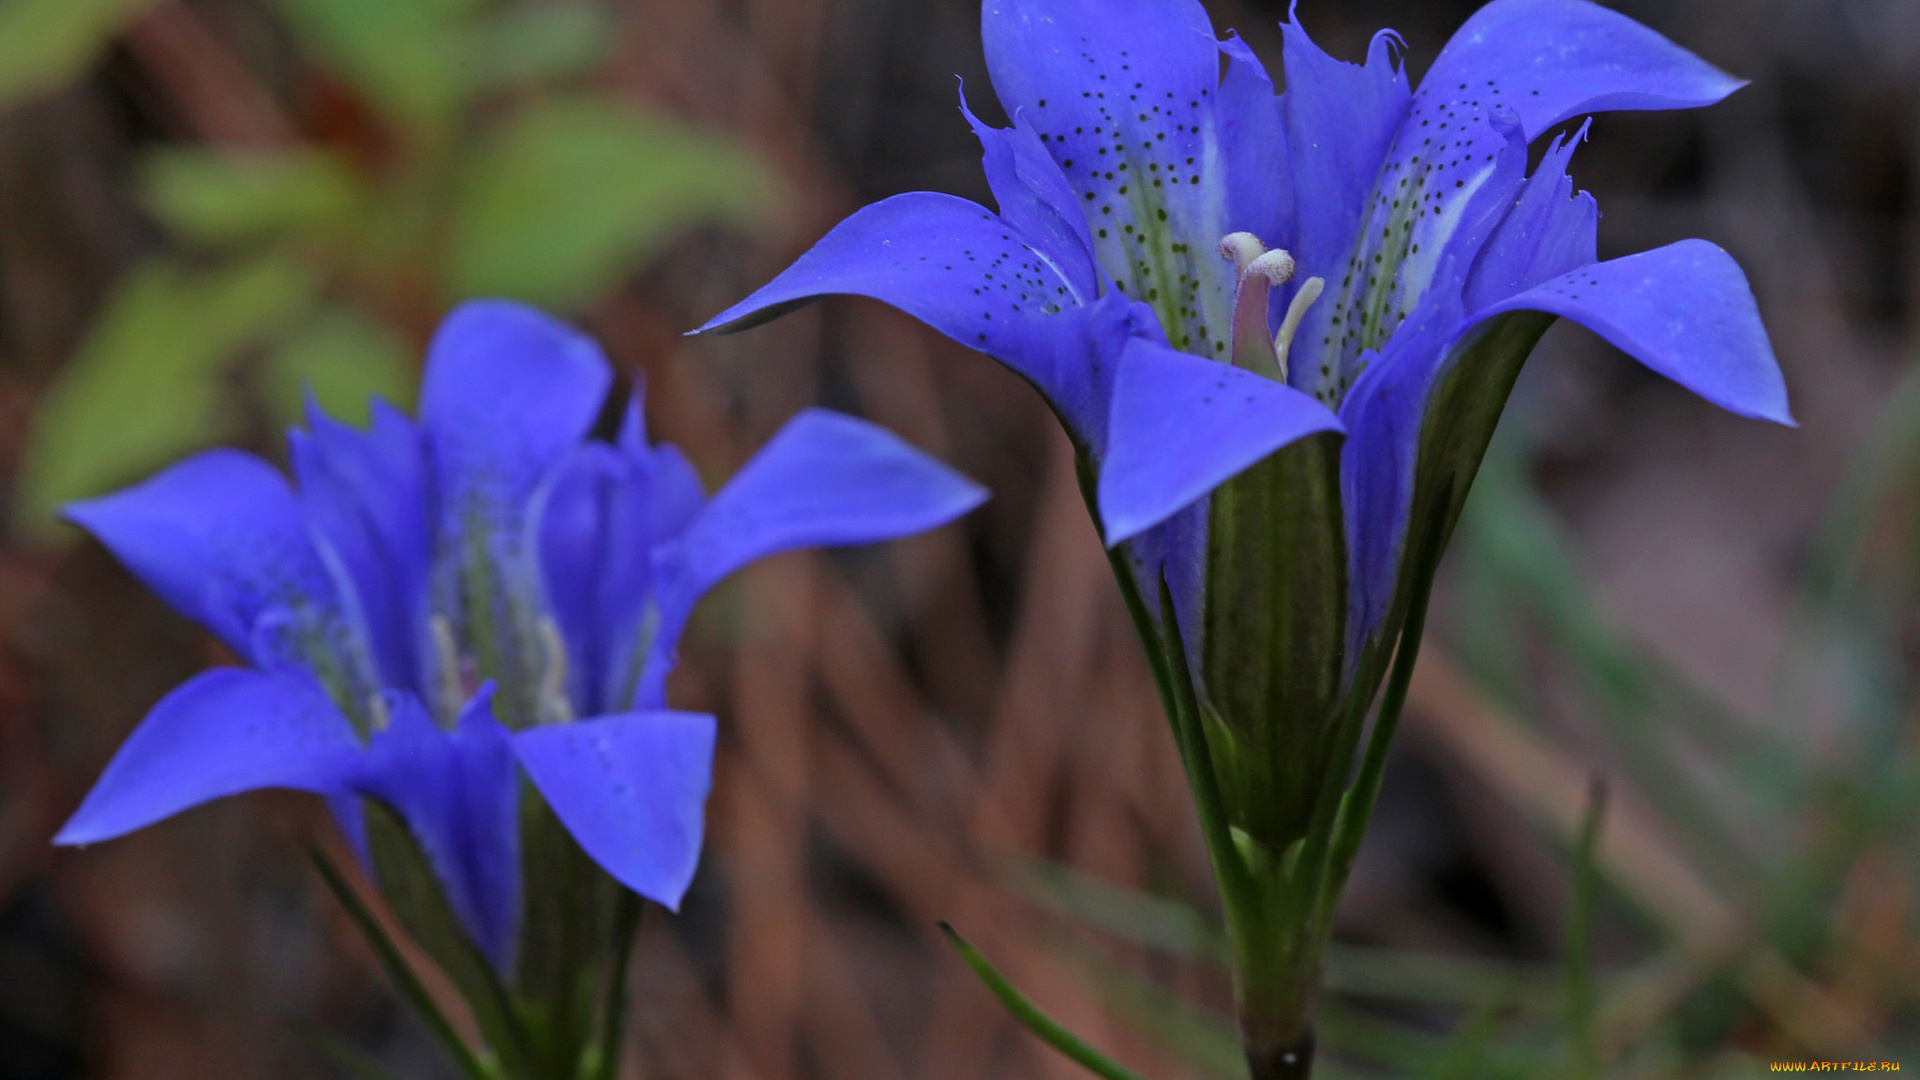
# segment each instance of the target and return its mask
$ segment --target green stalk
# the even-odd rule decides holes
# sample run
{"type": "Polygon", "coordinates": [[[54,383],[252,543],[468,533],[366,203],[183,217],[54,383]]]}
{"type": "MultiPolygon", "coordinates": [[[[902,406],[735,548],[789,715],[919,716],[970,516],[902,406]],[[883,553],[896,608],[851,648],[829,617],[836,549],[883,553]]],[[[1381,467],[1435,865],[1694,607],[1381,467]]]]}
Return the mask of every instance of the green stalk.
{"type": "Polygon", "coordinates": [[[1376,804],[1390,748],[1404,707],[1419,654],[1432,589],[1444,546],[1445,531],[1437,522],[1425,530],[1410,591],[1409,604],[1388,683],[1358,774],[1341,803],[1339,816],[1334,826],[1333,845],[1319,903],[1329,917],[1350,873],[1376,804]]]}
{"type": "Polygon", "coordinates": [[[1597,857],[1599,836],[1607,804],[1606,786],[1596,777],[1590,788],[1588,807],[1575,851],[1574,872],[1567,919],[1565,950],[1566,1006],[1570,1045],[1569,1080],[1596,1080],[1601,1070],[1601,1056],[1597,1031],[1596,999],[1591,942],[1593,912],[1599,883],[1597,857]]]}
{"type": "Polygon", "coordinates": [[[594,1080],[616,1080],[623,1049],[626,1017],[629,1005],[628,972],[643,911],[643,903],[638,895],[621,888],[615,919],[615,947],[610,961],[596,1057],[583,1072],[594,1080]]]}
{"type": "Polygon", "coordinates": [[[1016,988],[962,936],[948,922],[942,921],[939,926],[967,964],[1023,1026],[1064,1055],[1105,1080],[1144,1080],[1140,1075],[1113,1061],[1044,1013],[1016,988]]]}
{"type": "Polygon", "coordinates": [[[458,1033],[451,1022],[437,1007],[417,974],[346,879],[325,853],[315,847],[310,855],[324,882],[346,911],[360,933],[374,951],[396,988],[415,1009],[452,1058],[462,1074],[472,1080],[497,1080],[497,1073],[483,1061],[458,1033]]]}

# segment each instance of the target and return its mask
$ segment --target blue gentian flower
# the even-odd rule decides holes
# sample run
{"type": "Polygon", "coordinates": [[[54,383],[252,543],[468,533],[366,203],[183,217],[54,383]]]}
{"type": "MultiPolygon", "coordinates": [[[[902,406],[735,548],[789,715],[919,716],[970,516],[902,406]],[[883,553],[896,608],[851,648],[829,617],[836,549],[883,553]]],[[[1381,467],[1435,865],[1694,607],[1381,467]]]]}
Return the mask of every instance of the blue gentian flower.
{"type": "Polygon", "coordinates": [[[1063,420],[1097,485],[1095,510],[1108,544],[1120,546],[1154,617],[1165,581],[1204,709],[1229,788],[1250,786],[1238,824],[1279,845],[1298,834],[1322,776],[1340,774],[1316,746],[1351,695],[1372,696],[1406,610],[1417,539],[1429,527],[1444,542],[1520,364],[1554,317],[1571,318],[1710,402],[1742,415],[1790,424],[1785,388],[1744,275],[1725,251],[1698,239],[1605,262],[1596,259],[1594,199],[1574,190],[1565,168],[1585,129],[1555,138],[1529,176],[1528,146],[1563,122],[1604,110],[1693,108],[1719,101],[1742,84],[1637,23],[1585,0],[1493,0],[1458,30],[1415,91],[1398,61],[1399,38],[1379,33],[1363,65],[1339,61],[1317,48],[1296,20],[1284,25],[1285,93],[1238,37],[1218,40],[1198,0],[986,0],[981,17],[990,76],[1014,126],[995,130],[961,107],[983,145],[985,173],[999,211],[934,192],[903,194],[856,212],[775,280],[702,329],[743,330],[827,293],[876,297],[997,358],[1035,384],[1063,420]]]}
{"type": "Polygon", "coordinates": [[[952,520],[983,501],[982,489],[869,423],[825,411],[802,412],[710,500],[686,459],[673,446],[649,446],[634,402],[613,444],[587,439],[612,385],[612,370],[593,342],[530,308],[482,301],[454,311],[430,345],[418,423],[376,401],[370,430],[354,430],[310,408],[308,428],[291,436],[297,491],[266,461],[230,449],[204,452],[129,490],[72,506],[67,513],[177,609],[207,627],[246,664],[202,673],[166,696],[132,734],[56,841],[65,845],[106,841],[213,798],[269,786],[326,794],[351,838],[364,845],[361,798],[379,800],[409,826],[467,931],[497,965],[508,962],[520,911],[519,776],[524,774],[583,850],[625,886],[674,908],[696,869],[715,740],[714,718],[667,710],[663,684],[694,601],[732,571],[761,556],[794,548],[870,542],[915,533],[952,520]]]}

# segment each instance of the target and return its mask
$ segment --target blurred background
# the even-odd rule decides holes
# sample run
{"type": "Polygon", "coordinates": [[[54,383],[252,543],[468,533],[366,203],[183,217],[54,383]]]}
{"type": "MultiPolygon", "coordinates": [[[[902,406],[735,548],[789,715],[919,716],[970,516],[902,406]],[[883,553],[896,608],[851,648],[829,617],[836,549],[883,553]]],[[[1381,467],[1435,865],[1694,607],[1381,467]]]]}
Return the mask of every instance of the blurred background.
{"type": "MultiPolygon", "coordinates": [[[[425,336],[458,298],[501,294],[543,303],[597,333],[629,381],[644,381],[655,435],[681,444],[716,485],[800,407],[818,403],[874,418],[990,485],[994,501],[956,527],[882,549],[780,557],[745,573],[703,605],[670,697],[723,719],[705,865],[680,916],[648,912],[638,961],[634,1077],[775,1080],[947,1080],[1080,1075],[1010,1022],[937,935],[948,918],[1054,1015],[1150,1077],[1239,1077],[1211,887],[1174,750],[1051,415],[1027,386],[996,365],[874,302],[833,300],[738,338],[690,341],[680,335],[762,282],[856,206],[909,189],[988,197],[955,91],[995,123],[971,0],[0,0],[0,882],[0,1078],[336,1077],[313,1032],[332,1031],[405,1077],[443,1076],[434,1050],[313,876],[302,841],[328,827],[315,799],[276,792],[226,800],[97,849],[56,852],[47,841],[143,711],[217,649],[50,513],[215,442],[279,458],[304,385],[335,411],[361,416],[370,391],[409,404],[425,336]]],[[[1793,393],[1797,431],[1721,415],[1573,327],[1555,328],[1524,376],[1452,551],[1402,741],[1340,921],[1322,1027],[1326,1077],[1747,1077],[1785,1059],[1920,1060],[1920,368],[1917,364],[1920,5],[1910,0],[1622,0],[1614,5],[1754,84],[1705,112],[1602,117],[1572,171],[1601,201],[1603,258],[1702,235],[1732,250],[1750,273],[1793,393]],[[1598,844],[1580,846],[1596,778],[1607,793],[1598,844]]],[[[1416,76],[1475,5],[1469,0],[1300,0],[1297,15],[1330,52],[1356,60],[1376,27],[1401,30],[1416,76]]],[[[1216,0],[1208,8],[1277,66],[1280,0],[1216,0]]]]}

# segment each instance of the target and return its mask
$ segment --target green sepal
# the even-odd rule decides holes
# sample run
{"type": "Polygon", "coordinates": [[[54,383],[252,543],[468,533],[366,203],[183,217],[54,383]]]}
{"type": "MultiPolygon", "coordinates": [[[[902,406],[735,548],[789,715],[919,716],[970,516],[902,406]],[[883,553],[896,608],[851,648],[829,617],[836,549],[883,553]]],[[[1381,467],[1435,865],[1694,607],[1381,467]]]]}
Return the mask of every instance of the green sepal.
{"type": "MultiPolygon", "coordinates": [[[[622,927],[627,918],[637,919],[637,898],[603,871],[581,848],[543,799],[527,785],[520,802],[522,880],[535,885],[527,890],[512,990],[538,1054],[541,1076],[584,1076],[590,1049],[604,1041],[606,1021],[603,995],[623,990],[625,950],[631,931],[622,927]]],[[[598,1063],[619,1048],[613,1047],[592,1055],[598,1063]]]]}
{"type": "Polygon", "coordinates": [[[1387,618],[1356,659],[1355,686],[1378,686],[1404,622],[1420,570],[1414,557],[1422,541],[1419,529],[1437,528],[1436,557],[1445,551],[1515,383],[1527,358],[1556,317],[1542,312],[1521,311],[1504,314],[1480,324],[1452,348],[1440,376],[1431,388],[1420,432],[1414,486],[1393,599],[1387,618]]]}
{"type": "Polygon", "coordinates": [[[341,871],[325,853],[316,848],[310,853],[316,868],[329,890],[345,910],[358,931],[374,952],[398,991],[420,1015],[466,1077],[472,1080],[493,1080],[498,1075],[466,1042],[434,1002],[419,976],[341,871]]]}
{"type": "Polygon", "coordinates": [[[417,839],[400,818],[379,801],[364,798],[367,842],[377,884],[405,929],[454,984],[468,1004],[485,1039],[509,1076],[531,1076],[532,1046],[508,992],[493,967],[463,927],[417,839]]]}
{"type": "Polygon", "coordinates": [[[1329,758],[1335,748],[1345,659],[1348,588],[1347,559],[1339,484],[1341,435],[1325,432],[1288,445],[1215,490],[1210,501],[1198,696],[1207,737],[1232,825],[1276,853],[1305,834],[1322,784],[1338,781],[1329,758]]]}

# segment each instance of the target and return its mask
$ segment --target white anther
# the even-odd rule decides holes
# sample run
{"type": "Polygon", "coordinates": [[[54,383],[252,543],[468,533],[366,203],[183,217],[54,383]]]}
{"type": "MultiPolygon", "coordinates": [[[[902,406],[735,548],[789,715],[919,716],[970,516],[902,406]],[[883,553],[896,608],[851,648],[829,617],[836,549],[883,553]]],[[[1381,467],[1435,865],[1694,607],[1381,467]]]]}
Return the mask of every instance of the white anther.
{"type": "Polygon", "coordinates": [[[1288,357],[1291,343],[1307,311],[1322,294],[1325,287],[1325,278],[1314,276],[1304,281],[1292,300],[1274,341],[1274,349],[1283,382],[1288,370],[1288,357]]]}
{"type": "Polygon", "coordinates": [[[384,731],[391,725],[391,713],[383,693],[376,692],[369,695],[368,704],[368,714],[371,731],[375,733],[384,731]]]}
{"type": "Polygon", "coordinates": [[[467,697],[462,681],[460,660],[456,640],[449,620],[443,615],[435,614],[428,621],[437,664],[442,702],[449,710],[458,709],[467,697]]]}
{"type": "Polygon", "coordinates": [[[567,655],[564,641],[552,616],[542,616],[537,623],[537,630],[546,662],[542,676],[540,692],[543,719],[551,718],[563,722],[575,719],[566,691],[567,655]]]}
{"type": "Polygon", "coordinates": [[[1273,249],[1262,254],[1245,267],[1245,273],[1263,275],[1274,286],[1280,286],[1292,280],[1296,269],[1295,261],[1289,253],[1282,249],[1273,249]]]}
{"type": "Polygon", "coordinates": [[[1220,239],[1218,250],[1221,257],[1234,263],[1239,274],[1243,274],[1248,270],[1249,266],[1266,253],[1266,247],[1259,238],[1248,232],[1234,232],[1220,239]]]}

